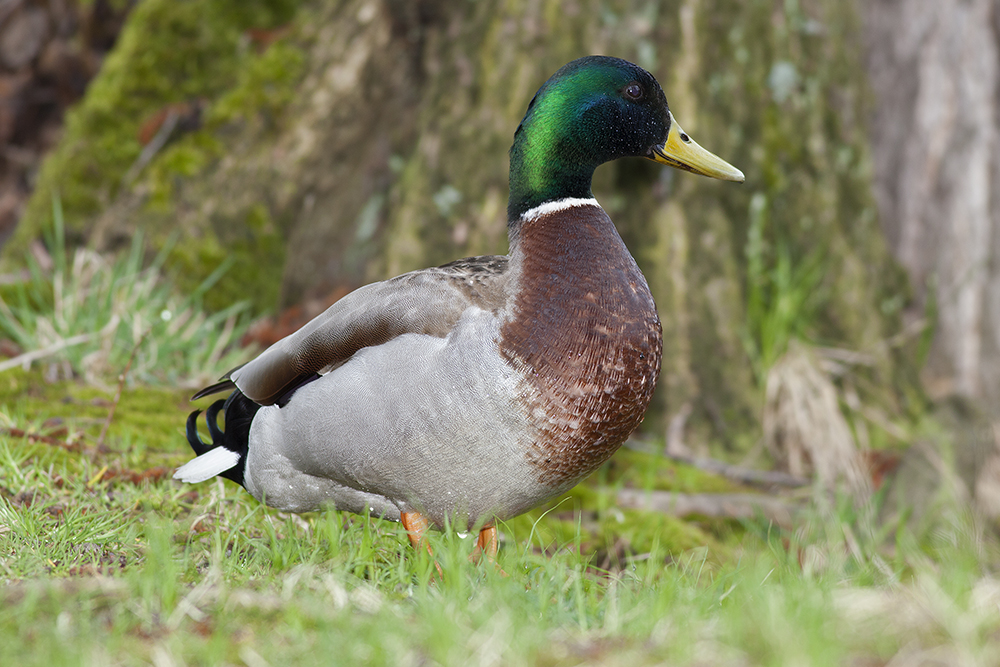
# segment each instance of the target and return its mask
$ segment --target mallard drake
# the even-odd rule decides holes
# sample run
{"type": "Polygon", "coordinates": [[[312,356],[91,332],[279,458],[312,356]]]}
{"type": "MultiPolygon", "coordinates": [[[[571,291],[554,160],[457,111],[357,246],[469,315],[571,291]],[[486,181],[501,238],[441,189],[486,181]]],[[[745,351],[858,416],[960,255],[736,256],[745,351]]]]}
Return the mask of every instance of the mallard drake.
{"type": "Polygon", "coordinates": [[[358,288],[319,316],[194,397],[232,390],[205,412],[211,443],[198,437],[196,410],[187,420],[187,438],[198,457],[177,469],[175,479],[194,483],[219,475],[241,484],[255,499],[287,512],[307,512],[329,507],[403,522],[416,545],[427,526],[480,527],[478,547],[496,554],[496,520],[516,516],[570,489],[609,458],[641,422],[659,375],[662,348],[661,325],[647,282],[607,214],[591,194],[592,174],[598,165],[624,156],[638,156],[709,177],[743,182],[743,173],[696,144],[674,121],[661,88],[650,72],[622,59],[594,56],[577,59],[558,70],[536,93],[516,131],[510,152],[509,255],[466,258],[358,288]],[[225,414],[225,431],[216,425],[219,411],[225,414]]]}

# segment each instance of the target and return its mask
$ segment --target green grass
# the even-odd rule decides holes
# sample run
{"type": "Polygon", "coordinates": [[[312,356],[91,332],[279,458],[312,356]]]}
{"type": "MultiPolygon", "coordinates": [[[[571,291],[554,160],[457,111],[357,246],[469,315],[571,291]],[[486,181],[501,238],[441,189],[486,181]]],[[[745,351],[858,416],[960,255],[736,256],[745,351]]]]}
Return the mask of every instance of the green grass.
{"type": "Polygon", "coordinates": [[[746,324],[742,334],[744,347],[751,362],[759,385],[765,385],[767,372],[787,349],[792,339],[809,340],[815,333],[812,329],[818,318],[827,295],[822,283],[829,268],[822,246],[817,248],[804,257],[795,261],[787,240],[767,241],[766,229],[768,221],[767,198],[759,193],[753,196],[750,206],[750,223],[745,251],[747,266],[746,324]]]}
{"type": "Polygon", "coordinates": [[[114,420],[105,449],[93,449],[103,407],[87,397],[97,390],[74,383],[46,384],[40,372],[2,375],[5,426],[42,434],[52,417],[83,446],[76,452],[20,437],[0,437],[0,664],[366,664],[859,665],[906,664],[995,664],[1000,657],[1000,582],[992,576],[993,543],[960,511],[921,541],[891,527],[877,527],[849,501],[807,511],[791,531],[758,522],[686,522],[636,511],[628,516],[613,506],[614,490],[623,485],[652,488],[732,490],[728,483],[650,455],[624,451],[568,499],[503,525],[499,567],[469,563],[472,542],[451,532],[431,534],[431,543],[445,576],[438,579],[430,556],[410,548],[402,528],[393,523],[334,512],[290,516],[260,506],[241,489],[223,480],[188,487],[157,473],[146,479],[136,473],[176,465],[188,456],[181,432],[185,400],[181,392],[139,388],[126,392],[117,414],[154,411],[156,418],[114,420]],[[622,538],[627,545],[609,566],[604,554],[622,538]]]}
{"type": "Polygon", "coordinates": [[[248,302],[238,303],[216,313],[207,313],[202,306],[203,297],[226,272],[225,262],[190,295],[180,299],[163,276],[162,265],[170,251],[169,246],[148,262],[141,234],[136,236],[129,251],[112,260],[86,248],[66,249],[62,207],[56,199],[53,204],[53,225],[46,238],[51,266],[45,266],[33,256],[28,256],[28,279],[0,289],[0,337],[9,338],[26,351],[48,350],[39,360],[47,362],[57,359],[68,375],[83,376],[95,384],[129,366],[128,378],[145,383],[198,384],[237,363],[233,343],[239,339],[248,321],[248,302]]]}
{"type": "Polygon", "coordinates": [[[4,292],[0,328],[30,350],[96,330],[108,332],[94,342],[64,347],[31,366],[0,372],[0,665],[244,664],[537,665],[991,665],[1000,662],[1000,585],[996,537],[958,506],[937,513],[924,535],[878,522],[874,508],[818,494],[789,528],[763,521],[689,520],[616,506],[616,493],[624,487],[686,492],[745,492],[728,481],[655,455],[625,449],[565,498],[500,525],[502,540],[497,566],[469,563],[472,540],[447,531],[429,536],[435,557],[410,547],[404,531],[395,523],[333,512],[293,516],[262,507],[235,484],[221,480],[190,486],[170,480],[170,471],[191,456],[183,434],[188,391],[177,389],[197,373],[213,377],[244,352],[230,350],[236,316],[205,316],[196,297],[179,301],[155,269],[143,263],[140,243],[118,262],[64,252],[57,214],[52,271],[36,265],[29,281],[4,292]],[[117,399],[115,378],[130,358],[133,362],[124,391],[117,399]],[[163,309],[182,315],[193,329],[172,329],[163,309]]]}

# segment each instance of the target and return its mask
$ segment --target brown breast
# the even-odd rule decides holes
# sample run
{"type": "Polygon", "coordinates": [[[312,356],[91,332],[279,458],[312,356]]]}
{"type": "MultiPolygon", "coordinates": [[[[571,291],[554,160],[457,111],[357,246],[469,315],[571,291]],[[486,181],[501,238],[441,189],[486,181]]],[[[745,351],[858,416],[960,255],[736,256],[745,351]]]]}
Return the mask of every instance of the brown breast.
{"type": "Polygon", "coordinates": [[[539,433],[527,457],[538,468],[542,484],[565,489],[606,461],[641,422],[659,374],[662,348],[661,326],[648,285],[606,213],[598,206],[579,206],[542,216],[522,225],[511,253],[512,262],[520,262],[520,290],[515,299],[514,317],[502,327],[500,349],[508,362],[521,371],[537,391],[524,399],[539,433]]]}

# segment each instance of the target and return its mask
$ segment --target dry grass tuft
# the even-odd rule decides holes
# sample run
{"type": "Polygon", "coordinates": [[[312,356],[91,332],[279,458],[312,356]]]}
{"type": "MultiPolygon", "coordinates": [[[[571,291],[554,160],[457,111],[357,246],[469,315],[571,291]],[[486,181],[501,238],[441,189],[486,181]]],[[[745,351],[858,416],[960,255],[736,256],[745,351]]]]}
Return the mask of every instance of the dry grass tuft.
{"type": "Polygon", "coordinates": [[[871,483],[861,459],[851,430],[839,407],[837,389],[823,370],[814,352],[805,344],[793,341],[786,352],[768,371],[766,386],[766,401],[763,416],[765,443],[780,468],[796,476],[814,476],[819,483],[831,488],[842,480],[853,493],[867,497],[871,492],[871,483]]]}

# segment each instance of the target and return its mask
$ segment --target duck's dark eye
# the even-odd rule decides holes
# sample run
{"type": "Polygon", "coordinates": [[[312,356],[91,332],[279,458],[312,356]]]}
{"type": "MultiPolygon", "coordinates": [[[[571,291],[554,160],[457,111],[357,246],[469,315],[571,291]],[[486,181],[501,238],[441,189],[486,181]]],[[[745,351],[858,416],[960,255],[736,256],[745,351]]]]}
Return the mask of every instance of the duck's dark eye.
{"type": "Polygon", "coordinates": [[[623,91],[625,96],[632,101],[638,101],[642,99],[644,95],[644,91],[640,84],[633,82],[626,85],[623,91]]]}

